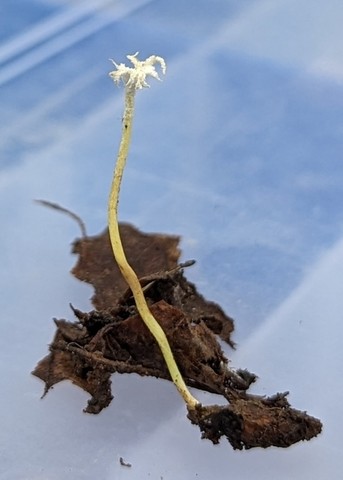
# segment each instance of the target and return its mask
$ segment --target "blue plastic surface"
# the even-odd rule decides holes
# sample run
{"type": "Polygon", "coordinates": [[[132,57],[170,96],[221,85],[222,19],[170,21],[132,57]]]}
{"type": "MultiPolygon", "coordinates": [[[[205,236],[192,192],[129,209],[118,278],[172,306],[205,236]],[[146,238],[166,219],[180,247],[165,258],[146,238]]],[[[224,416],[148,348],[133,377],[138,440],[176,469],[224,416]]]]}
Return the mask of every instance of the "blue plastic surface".
{"type": "MultiPolygon", "coordinates": [[[[97,1],[2,0],[0,8],[0,175],[1,267],[0,405],[3,418],[0,431],[0,480],[43,479],[198,479],[340,479],[343,464],[340,449],[343,391],[341,379],[342,351],[343,194],[342,129],[343,116],[342,3],[337,0],[261,0],[169,1],[165,0],[97,1]],[[41,402],[42,384],[29,373],[45,353],[54,331],[52,317],[72,319],[69,303],[81,309],[90,309],[91,288],[76,281],[69,273],[76,259],[69,253],[71,241],[80,234],[70,219],[39,207],[31,201],[40,198],[56,202],[78,213],[85,220],[90,234],[99,233],[106,225],[106,204],[121,128],[123,89],[115,87],[107,74],[112,68],[109,58],[125,63],[125,56],[138,51],[142,60],[153,53],[165,57],[168,67],[166,77],[138,94],[132,147],[122,189],[120,217],[143,230],[181,234],[183,259],[195,258],[198,264],[186,272],[206,297],[220,303],[236,320],[237,351],[226,350],[234,367],[247,368],[261,377],[253,390],[266,395],[290,389],[292,405],[322,419],[325,429],[320,437],[285,450],[272,449],[235,453],[225,441],[216,447],[200,438],[199,430],[190,425],[178,394],[170,383],[131,375],[113,378],[114,401],[98,417],[81,413],[88,396],[67,382],[59,385],[41,402]],[[120,465],[119,457],[133,464],[130,470],[120,465]]],[[[217,401],[211,394],[200,395],[205,404],[217,401]]]]}

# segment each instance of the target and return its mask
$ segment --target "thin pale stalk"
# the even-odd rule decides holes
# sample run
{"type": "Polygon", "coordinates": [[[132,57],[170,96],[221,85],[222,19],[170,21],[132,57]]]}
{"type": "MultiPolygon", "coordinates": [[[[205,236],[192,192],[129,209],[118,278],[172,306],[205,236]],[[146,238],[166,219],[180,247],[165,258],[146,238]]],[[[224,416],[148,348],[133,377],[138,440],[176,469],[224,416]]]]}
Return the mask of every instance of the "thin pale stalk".
{"type": "Polygon", "coordinates": [[[118,218],[118,206],[120,190],[123,173],[126,163],[131,137],[133,120],[135,93],[134,89],[127,87],[125,97],[125,107],[123,121],[122,135],[109,198],[108,217],[109,233],[114,256],[116,261],[123,276],[131,289],[139,314],[149,330],[157,342],[160,348],[173,382],[184,399],[189,408],[194,409],[199,403],[190,393],[185,383],[176,363],[167,338],[163,330],[150,311],[148,306],[141,286],[138,277],[128,262],[123,247],[119,231],[118,218]]]}

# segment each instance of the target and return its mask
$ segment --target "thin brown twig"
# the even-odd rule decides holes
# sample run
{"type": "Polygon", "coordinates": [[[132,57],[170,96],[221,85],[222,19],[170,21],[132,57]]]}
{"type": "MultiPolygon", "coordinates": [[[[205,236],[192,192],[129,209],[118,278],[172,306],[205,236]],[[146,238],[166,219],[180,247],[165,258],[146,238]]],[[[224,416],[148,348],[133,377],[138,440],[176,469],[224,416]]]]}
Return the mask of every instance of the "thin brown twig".
{"type": "Polygon", "coordinates": [[[46,207],[50,208],[65,214],[72,218],[72,219],[76,221],[79,226],[81,231],[82,237],[87,237],[86,227],[84,222],[83,221],[78,215],[64,207],[63,207],[56,203],[45,200],[39,199],[35,199],[34,201],[39,204],[46,207]]]}

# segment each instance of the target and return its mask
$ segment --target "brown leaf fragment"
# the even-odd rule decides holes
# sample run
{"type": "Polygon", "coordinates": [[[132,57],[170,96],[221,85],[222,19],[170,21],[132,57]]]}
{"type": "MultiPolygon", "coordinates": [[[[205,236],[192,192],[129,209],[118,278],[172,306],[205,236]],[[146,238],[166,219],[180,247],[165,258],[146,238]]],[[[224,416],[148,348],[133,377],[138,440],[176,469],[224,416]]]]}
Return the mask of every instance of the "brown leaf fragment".
{"type": "MultiPolygon", "coordinates": [[[[235,449],[276,446],[286,447],[301,440],[307,440],[318,434],[322,430],[320,421],[290,407],[284,395],[265,398],[247,394],[249,386],[255,377],[247,371],[234,371],[228,367],[228,362],[213,332],[201,321],[197,323],[191,322],[181,310],[168,304],[163,299],[151,305],[151,311],[166,333],[176,360],[187,385],[223,395],[230,403],[226,406],[200,406],[195,410],[189,411],[188,416],[193,423],[199,425],[204,437],[217,444],[222,436],[226,437],[235,449]]],[[[89,413],[98,413],[112,401],[110,375],[114,373],[137,373],[143,376],[148,375],[170,380],[169,374],[158,346],[140,317],[129,307],[124,306],[112,311],[83,313],[75,309],[79,322],[70,323],[63,320],[55,322],[58,329],[50,349],[50,354],[38,364],[33,374],[42,379],[46,384],[46,392],[52,385],[67,378],[91,394],[91,398],[85,411],[89,413]]]]}
{"type": "Polygon", "coordinates": [[[72,347],[79,344],[70,341],[70,334],[73,334],[78,329],[78,325],[61,320],[56,322],[58,328],[53,341],[50,347],[50,354],[43,358],[37,365],[32,373],[45,382],[45,386],[44,395],[56,384],[64,380],[69,380],[73,383],[89,393],[92,397],[85,411],[92,413],[98,413],[104,408],[108,406],[112,399],[110,376],[114,370],[102,362],[88,361],[75,353],[72,347]]]}
{"type": "MultiPolygon", "coordinates": [[[[111,312],[94,311],[87,314],[74,310],[80,322],[71,323],[64,320],[55,321],[58,330],[50,347],[50,354],[39,363],[33,373],[45,382],[47,391],[55,384],[62,380],[68,379],[94,396],[85,411],[96,414],[112,400],[109,377],[111,373],[135,373],[167,379],[171,379],[158,345],[138,314],[128,314],[132,309],[124,309],[111,312]],[[101,374],[95,374],[101,366],[101,374]]],[[[188,320],[182,311],[161,300],[150,307],[151,311],[166,333],[177,362],[186,381],[189,385],[212,392],[226,394],[226,390],[233,385],[241,389],[248,388],[248,384],[244,383],[241,376],[225,368],[227,361],[214,335],[203,322],[193,323],[188,320]]]]}
{"type": "MultiPolygon", "coordinates": [[[[204,322],[211,331],[223,339],[227,343],[233,347],[234,343],[231,339],[231,335],[234,329],[234,323],[233,319],[226,315],[219,305],[213,302],[206,300],[197,290],[194,284],[188,281],[184,275],[183,268],[176,268],[169,272],[168,271],[140,279],[142,285],[145,285],[145,296],[153,302],[162,299],[181,310],[194,324],[204,322]]],[[[127,298],[130,294],[129,289],[126,293],[127,298]]]]}
{"type": "MultiPolygon", "coordinates": [[[[196,287],[184,277],[178,263],[180,252],[179,245],[180,237],[169,235],[143,233],[131,225],[127,224],[120,224],[120,231],[122,240],[129,262],[145,287],[145,293],[154,300],[165,299],[168,303],[181,309],[186,315],[190,315],[193,322],[204,321],[211,330],[232,346],[231,334],[234,328],[233,319],[227,316],[217,304],[205,300],[203,296],[197,292],[196,287]]],[[[73,243],[73,252],[79,255],[77,263],[72,270],[72,274],[77,278],[93,285],[95,291],[92,302],[96,309],[101,310],[112,308],[125,297],[130,296],[130,292],[114,260],[107,229],[102,234],[92,237],[85,237],[73,243]]]]}
{"type": "MultiPolygon", "coordinates": [[[[95,290],[92,302],[96,309],[103,310],[114,306],[127,288],[127,284],[124,280],[114,259],[107,228],[103,233],[97,236],[89,237],[84,237],[74,242],[72,252],[79,255],[78,261],[72,270],[72,274],[80,280],[92,284],[95,290]]],[[[178,236],[155,234],[144,234],[130,224],[120,223],[120,233],[125,251],[129,262],[139,278],[161,271],[169,270],[176,267],[180,254],[178,236]]]]}
{"type": "MultiPolygon", "coordinates": [[[[320,433],[322,426],[319,420],[292,408],[287,401],[285,393],[266,398],[248,394],[249,387],[256,379],[255,375],[245,370],[235,370],[231,369],[218,340],[217,335],[233,346],[231,335],[234,323],[217,304],[207,301],[185,277],[184,268],[193,262],[178,266],[180,252],[178,247],[179,237],[142,233],[130,225],[121,224],[121,233],[130,263],[137,272],[151,311],[165,332],[182,375],[189,386],[222,395],[228,403],[223,406],[201,406],[188,412],[189,419],[200,428],[203,437],[217,444],[224,436],[235,449],[276,446],[287,447],[301,440],[308,440],[320,433]]],[[[127,287],[114,261],[107,230],[100,235],[93,237],[84,237],[74,243],[73,251],[80,256],[72,272],[76,277],[93,285],[95,290],[93,300],[96,310],[86,313],[72,307],[77,321],[55,320],[57,330],[49,349],[49,354],[38,363],[33,373],[45,382],[45,393],[60,381],[69,380],[90,394],[90,399],[85,411],[89,413],[98,413],[110,403],[113,397],[111,391],[111,374],[133,373],[170,380],[170,376],[158,345],[138,314],[130,291],[127,287]]]]}

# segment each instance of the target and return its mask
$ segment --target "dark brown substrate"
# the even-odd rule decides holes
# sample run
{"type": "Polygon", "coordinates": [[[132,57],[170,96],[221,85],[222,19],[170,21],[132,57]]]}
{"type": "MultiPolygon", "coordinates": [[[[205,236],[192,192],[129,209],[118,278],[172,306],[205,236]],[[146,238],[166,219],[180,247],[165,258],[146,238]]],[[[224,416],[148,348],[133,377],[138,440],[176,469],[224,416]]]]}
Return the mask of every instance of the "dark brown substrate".
{"type": "MultiPolygon", "coordinates": [[[[216,303],[206,301],[184,275],[184,269],[192,263],[178,264],[180,252],[178,248],[179,238],[174,236],[143,234],[129,224],[122,224],[120,230],[129,261],[139,276],[152,312],[166,334],[181,372],[189,386],[222,395],[229,402],[224,406],[199,406],[196,410],[188,410],[188,418],[200,428],[203,437],[217,444],[224,435],[235,449],[276,446],[287,447],[301,440],[308,440],[320,433],[322,426],[319,420],[290,407],[285,394],[277,394],[269,398],[248,394],[248,388],[257,377],[245,370],[235,370],[231,369],[218,341],[217,336],[232,346],[233,322],[216,303]]],[[[39,362],[33,373],[45,382],[45,393],[54,385],[63,380],[69,380],[89,393],[91,397],[84,411],[97,414],[112,401],[111,374],[116,373],[136,373],[171,380],[158,346],[137,313],[133,299],[115,264],[106,230],[100,236],[83,238],[74,243],[73,252],[79,255],[78,261],[72,272],[76,277],[93,285],[96,292],[92,300],[96,310],[84,313],[72,307],[77,321],[55,320],[57,329],[48,355],[39,362]]]]}

